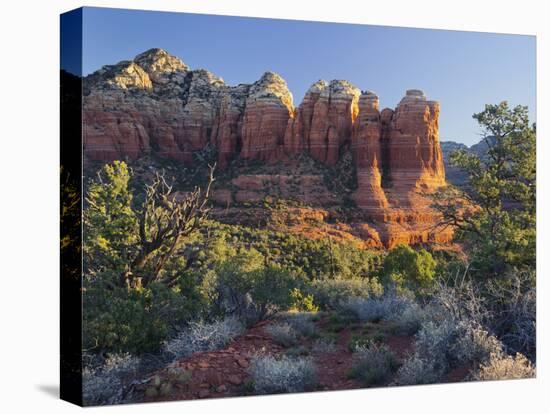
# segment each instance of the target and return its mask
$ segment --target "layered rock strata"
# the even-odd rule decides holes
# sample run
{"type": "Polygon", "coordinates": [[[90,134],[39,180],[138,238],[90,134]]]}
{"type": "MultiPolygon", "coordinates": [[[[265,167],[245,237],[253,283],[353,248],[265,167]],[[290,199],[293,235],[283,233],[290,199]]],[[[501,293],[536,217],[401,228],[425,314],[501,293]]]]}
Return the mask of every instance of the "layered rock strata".
{"type": "Polygon", "coordinates": [[[360,95],[359,104],[359,114],[353,126],[352,141],[352,148],[357,177],[357,189],[353,196],[356,203],[360,208],[374,212],[378,212],[388,208],[388,202],[385,194],[382,188],[382,167],[383,163],[382,156],[382,124],[380,118],[378,96],[372,92],[368,91],[360,95]]]}
{"type": "Polygon", "coordinates": [[[302,103],[296,111],[296,115],[293,121],[289,123],[285,137],[285,146],[288,153],[296,153],[307,151],[315,159],[329,165],[334,165],[338,162],[340,150],[350,140],[352,126],[358,112],[358,102],[360,90],[345,80],[334,80],[329,83],[321,80],[312,85],[306,94],[302,103]]]}
{"type": "Polygon", "coordinates": [[[84,78],[83,118],[84,155],[87,160],[108,161],[116,159],[134,160],[150,153],[192,164],[198,153],[210,147],[216,150],[219,168],[223,170],[236,159],[245,164],[255,161],[269,165],[282,165],[274,175],[236,176],[231,184],[236,191],[218,190],[215,197],[227,204],[258,201],[268,194],[299,198],[306,203],[322,206],[342,202],[324,186],[322,176],[304,174],[297,180],[285,170],[299,155],[305,153],[318,162],[330,166],[337,166],[345,152],[351,149],[357,185],[351,196],[358,208],[371,224],[356,222],[356,229],[379,243],[389,246],[401,243],[439,242],[450,239],[449,233],[433,231],[438,216],[432,211],[424,194],[445,185],[445,173],[438,133],[439,104],[426,98],[421,90],[409,90],[394,110],[386,108],[380,111],[378,95],[370,91],[362,91],[345,80],[319,81],[311,86],[299,106],[295,109],[292,96],[283,77],[268,71],[255,83],[229,86],[222,79],[203,69],[192,70],[179,59],[160,49],[152,49],[136,56],[133,60],[106,66],[84,78]]]}

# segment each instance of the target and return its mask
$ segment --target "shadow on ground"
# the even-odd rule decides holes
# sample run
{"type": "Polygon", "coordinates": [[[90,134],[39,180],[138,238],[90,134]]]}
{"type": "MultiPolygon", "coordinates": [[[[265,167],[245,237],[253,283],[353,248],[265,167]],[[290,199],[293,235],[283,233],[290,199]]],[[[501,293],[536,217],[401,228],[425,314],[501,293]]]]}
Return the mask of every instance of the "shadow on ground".
{"type": "Polygon", "coordinates": [[[59,386],[56,384],[40,384],[36,386],[37,389],[47,395],[56,399],[60,398],[59,397],[59,386]]]}

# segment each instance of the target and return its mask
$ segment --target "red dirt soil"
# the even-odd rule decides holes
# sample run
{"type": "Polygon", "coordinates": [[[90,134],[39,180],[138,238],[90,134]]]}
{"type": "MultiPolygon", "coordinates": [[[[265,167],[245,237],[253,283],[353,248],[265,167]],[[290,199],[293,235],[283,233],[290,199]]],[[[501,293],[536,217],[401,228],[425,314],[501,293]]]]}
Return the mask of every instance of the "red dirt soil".
{"type": "MultiPolygon", "coordinates": [[[[157,396],[145,396],[143,401],[187,400],[201,398],[217,398],[247,394],[246,385],[249,380],[248,368],[251,358],[258,353],[277,355],[284,351],[282,347],[274,343],[273,339],[263,329],[274,321],[264,321],[257,324],[242,335],[236,338],[224,349],[215,351],[196,353],[188,358],[177,361],[156,373],[162,383],[170,381],[170,371],[175,369],[191,372],[191,379],[185,383],[173,381],[170,391],[157,396]]],[[[334,352],[311,353],[315,366],[319,390],[340,390],[364,388],[363,384],[359,381],[349,378],[348,374],[353,366],[353,354],[347,347],[353,331],[348,327],[339,332],[334,352]]],[[[401,362],[414,351],[414,338],[407,336],[393,336],[388,337],[385,342],[401,362]]],[[[460,367],[450,372],[443,382],[454,382],[464,380],[470,367],[460,367]]],[[[320,330],[326,327],[327,319],[323,318],[317,325],[320,330]]],[[[309,348],[312,344],[312,339],[307,339],[301,344],[309,348]]]]}
{"type": "Polygon", "coordinates": [[[176,383],[169,394],[156,397],[145,397],[143,401],[187,400],[201,398],[217,398],[242,394],[241,390],[248,376],[247,371],[250,359],[253,355],[259,352],[272,354],[280,352],[281,347],[275,344],[269,336],[264,332],[264,326],[270,322],[264,321],[254,326],[243,335],[235,339],[229,346],[222,350],[197,353],[188,358],[176,362],[156,374],[162,379],[169,378],[169,370],[175,368],[186,370],[192,374],[191,380],[185,384],[176,383]]]}
{"type": "Polygon", "coordinates": [[[320,389],[325,390],[333,390],[354,389],[361,388],[362,384],[358,381],[347,377],[353,365],[353,355],[349,350],[347,346],[351,336],[351,329],[346,329],[340,332],[335,351],[336,352],[313,354],[317,377],[320,389]]]}

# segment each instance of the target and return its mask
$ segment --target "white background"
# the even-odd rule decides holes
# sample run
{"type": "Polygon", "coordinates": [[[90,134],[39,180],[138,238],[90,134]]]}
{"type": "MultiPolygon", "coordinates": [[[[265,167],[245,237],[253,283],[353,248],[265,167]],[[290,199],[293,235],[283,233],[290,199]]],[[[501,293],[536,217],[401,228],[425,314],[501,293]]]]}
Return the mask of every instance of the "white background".
{"type": "MultiPolygon", "coordinates": [[[[0,411],[5,413],[28,412],[75,412],[78,408],[58,399],[58,300],[58,205],[59,118],[58,111],[59,13],[84,5],[70,0],[42,1],[3,0],[0,4],[0,157],[0,411]]],[[[548,20],[550,13],[545,8],[546,1],[484,1],[364,0],[310,1],[272,0],[268,2],[239,0],[214,1],[124,0],[98,1],[88,0],[85,5],[212,13],[234,15],[377,24],[430,28],[486,31],[537,35],[538,183],[538,379],[532,380],[426,386],[265,397],[137,405],[103,409],[122,413],[161,412],[240,413],[254,411],[265,413],[332,413],[381,411],[415,413],[517,413],[550,412],[550,389],[548,358],[548,304],[540,299],[548,293],[549,245],[548,206],[549,161],[550,155],[546,141],[550,69],[548,20]]]]}

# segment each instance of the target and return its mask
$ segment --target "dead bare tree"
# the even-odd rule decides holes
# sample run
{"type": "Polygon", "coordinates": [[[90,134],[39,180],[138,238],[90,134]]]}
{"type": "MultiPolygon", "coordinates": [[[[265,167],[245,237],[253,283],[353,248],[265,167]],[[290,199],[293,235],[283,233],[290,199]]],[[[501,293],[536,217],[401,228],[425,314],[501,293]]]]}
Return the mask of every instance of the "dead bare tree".
{"type": "MultiPolygon", "coordinates": [[[[139,231],[138,240],[135,246],[135,256],[121,276],[121,282],[131,287],[146,286],[151,282],[161,280],[161,271],[170,259],[177,252],[185,238],[198,230],[206,218],[210,210],[208,203],[210,195],[211,186],[214,181],[215,164],[210,167],[208,182],[204,190],[197,187],[191,192],[180,198],[174,193],[172,184],[167,182],[163,174],[156,173],[154,180],[150,185],[146,185],[145,197],[141,210],[138,215],[139,231]]],[[[170,284],[170,280],[162,281],[170,284]]]]}

